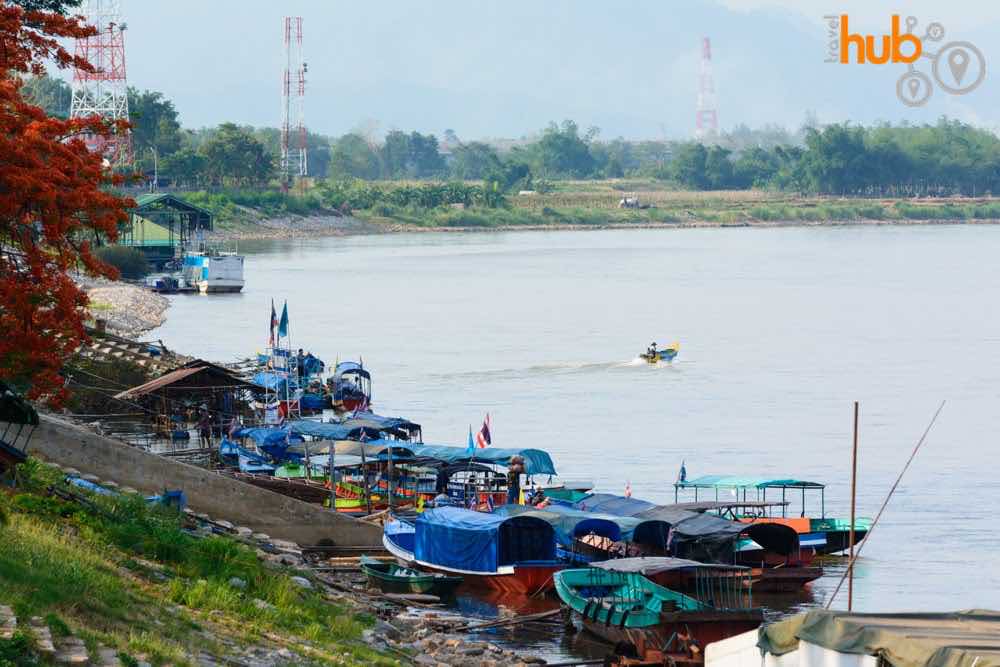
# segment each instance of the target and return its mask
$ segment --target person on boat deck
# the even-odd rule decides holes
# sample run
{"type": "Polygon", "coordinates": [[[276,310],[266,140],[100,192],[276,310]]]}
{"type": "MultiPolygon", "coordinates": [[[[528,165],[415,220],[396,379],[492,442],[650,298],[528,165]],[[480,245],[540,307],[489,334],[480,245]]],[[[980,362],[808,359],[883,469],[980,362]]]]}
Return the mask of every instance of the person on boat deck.
{"type": "Polygon", "coordinates": [[[649,347],[647,351],[647,353],[650,357],[654,357],[657,356],[657,344],[654,342],[652,342],[649,347]]]}
{"type": "Polygon", "coordinates": [[[516,466],[511,466],[507,474],[507,504],[518,504],[520,496],[520,473],[516,466]]]}
{"type": "Polygon", "coordinates": [[[300,378],[305,376],[305,360],[303,351],[302,347],[298,349],[297,362],[298,374],[300,378]]]}

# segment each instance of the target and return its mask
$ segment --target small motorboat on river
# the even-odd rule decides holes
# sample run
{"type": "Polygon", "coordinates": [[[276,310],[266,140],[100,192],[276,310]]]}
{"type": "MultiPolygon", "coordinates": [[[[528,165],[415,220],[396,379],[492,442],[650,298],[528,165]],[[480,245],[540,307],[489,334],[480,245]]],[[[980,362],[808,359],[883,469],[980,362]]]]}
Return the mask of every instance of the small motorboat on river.
{"type": "Polygon", "coordinates": [[[676,357],[679,351],[680,342],[673,342],[663,348],[657,349],[655,342],[648,348],[646,352],[640,355],[641,358],[651,364],[655,364],[661,362],[670,362],[676,357]]]}

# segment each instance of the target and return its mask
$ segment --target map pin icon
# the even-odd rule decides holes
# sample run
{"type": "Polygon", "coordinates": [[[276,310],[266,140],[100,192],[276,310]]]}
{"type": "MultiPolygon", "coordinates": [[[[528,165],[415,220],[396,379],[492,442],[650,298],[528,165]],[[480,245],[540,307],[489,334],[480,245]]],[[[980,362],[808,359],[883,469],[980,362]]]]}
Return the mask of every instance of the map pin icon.
{"type": "Polygon", "coordinates": [[[964,49],[955,49],[949,54],[947,59],[949,68],[955,80],[956,84],[960,85],[967,71],[970,59],[969,55],[964,49]]]}
{"type": "Polygon", "coordinates": [[[919,79],[915,78],[908,79],[907,85],[909,89],[911,99],[916,99],[918,94],[921,83],[919,79]]]}

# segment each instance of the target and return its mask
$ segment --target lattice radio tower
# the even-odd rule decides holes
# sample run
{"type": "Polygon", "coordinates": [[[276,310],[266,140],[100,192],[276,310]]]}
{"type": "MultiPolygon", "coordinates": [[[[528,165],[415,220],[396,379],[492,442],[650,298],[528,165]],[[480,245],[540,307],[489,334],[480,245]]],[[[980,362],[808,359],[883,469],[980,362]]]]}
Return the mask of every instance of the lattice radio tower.
{"type": "MultiPolygon", "coordinates": [[[[95,73],[75,69],[72,83],[71,118],[78,118],[96,115],[110,121],[129,120],[127,90],[124,33],[126,26],[121,20],[121,0],[87,0],[84,11],[87,23],[96,28],[97,34],[89,37],[77,39],[75,43],[75,55],[84,58],[96,69],[95,73]]],[[[83,138],[90,149],[103,155],[114,168],[132,164],[132,146],[130,132],[124,131],[109,138],[88,134],[83,138]]]]}
{"type": "Polygon", "coordinates": [[[716,106],[716,97],[711,65],[711,49],[709,37],[703,37],[699,76],[699,87],[697,101],[695,137],[700,140],[717,137],[718,133],[718,122],[716,106]]]}
{"type": "Polygon", "coordinates": [[[305,77],[307,70],[307,66],[303,59],[302,41],[303,37],[301,17],[284,17],[284,44],[286,63],[283,76],[281,142],[281,160],[280,167],[283,186],[287,190],[295,177],[304,177],[308,174],[307,163],[306,130],[304,120],[305,77]]]}

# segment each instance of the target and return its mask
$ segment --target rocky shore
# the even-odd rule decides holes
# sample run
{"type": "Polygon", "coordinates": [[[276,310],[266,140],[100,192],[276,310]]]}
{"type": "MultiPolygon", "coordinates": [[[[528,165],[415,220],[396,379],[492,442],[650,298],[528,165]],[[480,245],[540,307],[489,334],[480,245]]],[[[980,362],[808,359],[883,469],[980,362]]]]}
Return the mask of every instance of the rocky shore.
{"type": "Polygon", "coordinates": [[[291,216],[248,220],[233,224],[227,227],[219,227],[208,235],[208,239],[215,241],[264,240],[371,234],[387,231],[382,226],[366,222],[350,216],[331,215],[291,216]]]}
{"type": "Polygon", "coordinates": [[[135,337],[162,325],[166,319],[166,312],[170,303],[168,299],[139,285],[77,275],[76,281],[87,294],[90,300],[90,314],[93,319],[104,319],[107,323],[107,329],[111,332],[124,337],[135,337]]]}

